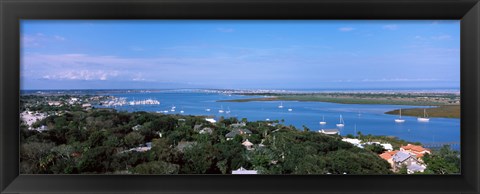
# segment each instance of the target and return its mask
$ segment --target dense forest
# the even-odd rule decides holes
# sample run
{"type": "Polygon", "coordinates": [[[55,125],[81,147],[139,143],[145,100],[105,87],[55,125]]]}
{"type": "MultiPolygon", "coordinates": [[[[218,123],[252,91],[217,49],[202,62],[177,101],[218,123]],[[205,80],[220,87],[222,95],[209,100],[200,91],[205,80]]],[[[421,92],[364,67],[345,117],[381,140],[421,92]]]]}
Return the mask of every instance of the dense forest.
{"type": "Polygon", "coordinates": [[[50,116],[34,125],[45,125],[50,129],[42,132],[27,129],[23,124],[21,128],[21,173],[111,173],[156,174],[228,174],[241,167],[258,170],[261,174],[322,174],[326,173],[339,174],[391,174],[388,163],[373,153],[353,146],[341,140],[339,136],[329,136],[313,132],[300,131],[290,126],[277,125],[272,127],[266,122],[247,122],[245,127],[253,133],[249,136],[238,135],[232,140],[226,140],[225,136],[230,130],[230,124],[239,122],[236,118],[222,119],[214,125],[205,121],[202,117],[159,114],[155,113],[139,112],[130,113],[96,109],[88,111],[78,111],[65,113],[60,116],[50,116]],[[152,141],[152,150],[141,152],[127,150],[152,141]],[[194,130],[195,125],[201,125],[213,129],[211,134],[201,134],[194,130]],[[247,150],[241,143],[246,138],[255,145],[253,150],[247,150]],[[131,129],[138,125],[142,127],[137,130],[131,129]],[[178,147],[187,143],[190,146],[178,147]]]}

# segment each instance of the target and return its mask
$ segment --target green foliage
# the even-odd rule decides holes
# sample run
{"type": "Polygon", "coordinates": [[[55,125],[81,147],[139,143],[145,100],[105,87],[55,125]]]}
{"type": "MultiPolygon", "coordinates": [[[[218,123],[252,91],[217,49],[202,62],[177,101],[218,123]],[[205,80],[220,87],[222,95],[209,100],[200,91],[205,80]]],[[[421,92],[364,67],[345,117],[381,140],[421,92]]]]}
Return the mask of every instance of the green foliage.
{"type": "Polygon", "coordinates": [[[128,134],[124,137],[125,146],[126,145],[128,147],[135,147],[142,143],[143,143],[144,137],[140,133],[136,132],[132,132],[128,134]]]}
{"type": "Polygon", "coordinates": [[[404,175],[408,174],[408,170],[406,165],[402,165],[398,170],[398,174],[403,174],[404,175]]]}
{"type": "Polygon", "coordinates": [[[378,144],[369,144],[371,145],[366,145],[365,144],[364,149],[367,150],[371,151],[377,154],[381,154],[386,150],[383,148],[384,147],[378,144]]]}
{"type": "Polygon", "coordinates": [[[344,174],[342,173],[351,174],[389,174],[393,173],[389,170],[390,166],[385,160],[378,161],[376,155],[367,153],[353,153],[346,150],[337,150],[339,151],[327,153],[329,159],[328,164],[328,171],[334,174],[344,174]]]}
{"type": "Polygon", "coordinates": [[[219,161],[223,161],[224,165],[223,167],[222,165],[223,171],[221,172],[230,172],[239,168],[243,166],[244,167],[248,167],[250,166],[248,161],[246,160],[245,155],[246,150],[245,149],[240,143],[233,140],[229,140],[231,141],[227,141],[220,143],[214,145],[216,151],[217,150],[218,151],[217,160],[219,161]]]}
{"type": "Polygon", "coordinates": [[[448,146],[444,146],[438,151],[431,154],[426,154],[423,158],[423,160],[427,166],[425,173],[430,174],[456,174],[460,173],[460,156],[459,152],[453,150],[448,146]]]}
{"type": "Polygon", "coordinates": [[[204,174],[210,171],[218,171],[215,166],[217,151],[212,145],[203,143],[203,144],[199,143],[193,146],[188,146],[184,151],[183,158],[184,164],[181,169],[181,172],[187,174],[204,174]]]}
{"type": "Polygon", "coordinates": [[[179,165],[175,164],[168,163],[163,161],[151,161],[153,162],[149,162],[141,164],[140,164],[133,169],[134,174],[178,174],[179,170],[179,165]]]}

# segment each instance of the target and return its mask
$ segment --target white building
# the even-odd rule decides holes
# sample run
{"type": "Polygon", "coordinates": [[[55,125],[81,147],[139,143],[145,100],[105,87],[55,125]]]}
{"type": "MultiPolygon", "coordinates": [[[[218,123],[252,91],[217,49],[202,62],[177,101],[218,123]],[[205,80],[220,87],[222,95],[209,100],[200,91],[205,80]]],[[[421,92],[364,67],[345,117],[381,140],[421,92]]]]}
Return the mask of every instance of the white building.
{"type": "Polygon", "coordinates": [[[213,118],[205,118],[205,120],[211,123],[216,123],[216,120],[213,118]]]}
{"type": "Polygon", "coordinates": [[[343,138],[342,141],[350,143],[357,147],[362,148],[364,147],[361,145],[361,141],[360,139],[350,138],[343,138]]]}
{"type": "Polygon", "coordinates": [[[247,139],[241,144],[246,147],[247,150],[253,150],[253,145],[255,144],[252,143],[247,139]]]}
{"type": "Polygon", "coordinates": [[[393,146],[392,145],[388,143],[383,143],[385,144],[380,144],[384,149],[388,151],[392,151],[393,150],[393,146]]]}
{"type": "Polygon", "coordinates": [[[259,173],[255,170],[247,170],[242,167],[236,170],[234,170],[233,169],[232,174],[257,174],[259,173]]]}

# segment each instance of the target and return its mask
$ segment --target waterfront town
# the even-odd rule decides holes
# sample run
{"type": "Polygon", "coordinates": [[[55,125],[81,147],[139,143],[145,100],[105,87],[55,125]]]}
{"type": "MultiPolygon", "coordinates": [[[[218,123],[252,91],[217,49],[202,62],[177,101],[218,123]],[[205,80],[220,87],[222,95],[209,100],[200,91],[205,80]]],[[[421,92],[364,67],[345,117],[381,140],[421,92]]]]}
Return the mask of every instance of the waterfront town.
{"type": "Polygon", "coordinates": [[[276,120],[266,121],[249,121],[245,119],[174,114],[168,114],[153,112],[119,112],[110,108],[96,108],[97,105],[117,106],[156,105],[159,101],[152,99],[133,101],[109,96],[61,94],[63,95],[22,95],[21,102],[21,172],[27,174],[72,174],[91,173],[114,174],[458,174],[460,167],[460,153],[445,147],[435,150],[424,148],[419,142],[408,142],[395,137],[366,135],[359,132],[355,134],[341,134],[339,129],[298,129],[276,120]]]}

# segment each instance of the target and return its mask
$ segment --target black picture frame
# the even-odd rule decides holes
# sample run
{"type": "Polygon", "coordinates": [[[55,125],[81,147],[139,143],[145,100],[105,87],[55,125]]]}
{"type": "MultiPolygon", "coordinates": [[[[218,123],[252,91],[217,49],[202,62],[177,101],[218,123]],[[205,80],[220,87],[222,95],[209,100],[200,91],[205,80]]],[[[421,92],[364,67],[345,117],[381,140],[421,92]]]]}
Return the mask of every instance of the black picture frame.
{"type": "Polygon", "coordinates": [[[0,0],[1,33],[0,72],[0,137],[1,141],[0,160],[0,193],[99,193],[103,192],[118,193],[479,193],[479,144],[480,138],[479,134],[480,32],[480,4],[478,0],[320,0],[226,0],[140,0],[136,1],[84,0],[0,0]],[[381,175],[286,175],[282,176],[264,175],[247,175],[243,176],[223,175],[19,175],[19,79],[20,41],[19,24],[21,19],[293,19],[450,19],[461,20],[461,133],[462,171],[461,175],[435,175],[409,176],[395,175],[391,176],[381,175]]]}

